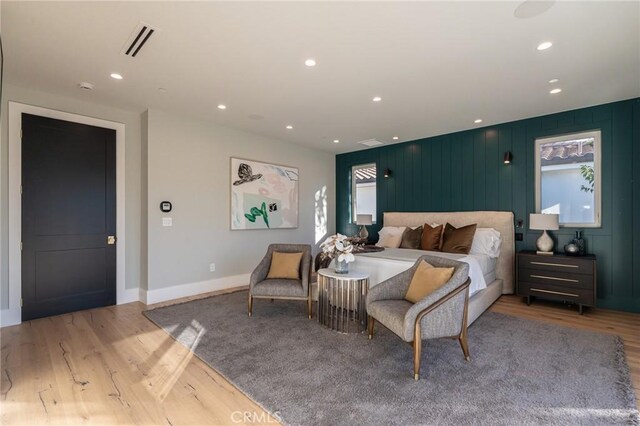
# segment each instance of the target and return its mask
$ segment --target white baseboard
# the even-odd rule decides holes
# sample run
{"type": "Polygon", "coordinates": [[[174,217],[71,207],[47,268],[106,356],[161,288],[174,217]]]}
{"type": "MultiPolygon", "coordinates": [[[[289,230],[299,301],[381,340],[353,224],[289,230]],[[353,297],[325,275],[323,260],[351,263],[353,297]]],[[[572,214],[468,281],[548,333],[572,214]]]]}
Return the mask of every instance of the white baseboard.
{"type": "Polygon", "coordinates": [[[20,324],[21,322],[21,309],[2,309],[0,312],[0,327],[5,327],[20,324]]]}
{"type": "Polygon", "coordinates": [[[148,305],[152,304],[201,294],[216,291],[228,289],[236,287],[245,286],[249,283],[250,278],[250,274],[242,274],[210,280],[190,283],[152,290],[139,289],[139,300],[143,303],[148,305]]]}
{"type": "Polygon", "coordinates": [[[143,303],[146,304],[147,296],[147,290],[142,288],[139,288],[139,296],[138,300],[143,303]]]}
{"type": "Polygon", "coordinates": [[[132,289],[125,289],[124,292],[118,292],[117,297],[117,305],[129,303],[139,301],[139,288],[134,288],[132,289]]]}

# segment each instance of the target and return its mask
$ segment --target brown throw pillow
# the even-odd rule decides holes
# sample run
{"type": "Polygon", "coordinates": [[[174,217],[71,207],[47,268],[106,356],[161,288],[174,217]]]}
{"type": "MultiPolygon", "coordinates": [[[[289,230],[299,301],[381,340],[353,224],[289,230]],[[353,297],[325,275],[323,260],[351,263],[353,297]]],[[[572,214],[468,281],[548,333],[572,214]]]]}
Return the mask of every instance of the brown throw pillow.
{"type": "Polygon", "coordinates": [[[413,229],[409,227],[406,228],[402,236],[402,240],[400,246],[400,248],[416,249],[420,249],[423,230],[422,226],[413,229]]]}
{"type": "Polygon", "coordinates": [[[444,268],[435,268],[430,264],[423,260],[422,260],[416,269],[404,299],[415,304],[422,299],[440,288],[449,281],[454,271],[454,267],[444,268]]]}
{"type": "Polygon", "coordinates": [[[274,251],[272,255],[271,263],[267,279],[300,279],[300,274],[299,269],[303,253],[286,253],[274,251]]]}
{"type": "Polygon", "coordinates": [[[477,224],[468,225],[460,228],[456,228],[447,222],[444,231],[441,251],[443,252],[463,254],[468,254],[471,248],[477,225],[477,224]]]}
{"type": "Polygon", "coordinates": [[[425,223],[423,229],[421,244],[421,249],[431,251],[440,251],[442,230],[443,230],[443,225],[433,227],[425,223]]]}

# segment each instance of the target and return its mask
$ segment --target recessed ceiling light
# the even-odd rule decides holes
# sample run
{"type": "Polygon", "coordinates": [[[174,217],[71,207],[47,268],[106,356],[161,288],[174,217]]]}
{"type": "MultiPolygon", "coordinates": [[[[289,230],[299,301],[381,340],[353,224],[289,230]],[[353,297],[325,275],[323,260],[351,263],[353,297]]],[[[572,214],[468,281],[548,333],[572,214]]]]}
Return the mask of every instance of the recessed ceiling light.
{"type": "Polygon", "coordinates": [[[375,102],[379,102],[383,99],[381,97],[377,96],[376,96],[372,99],[374,103],[375,102]]]}
{"type": "Polygon", "coordinates": [[[78,85],[79,88],[85,90],[94,90],[95,88],[95,87],[92,83],[86,82],[80,82],[78,85]]]}
{"type": "Polygon", "coordinates": [[[227,108],[226,105],[222,104],[220,104],[216,107],[221,110],[225,110],[227,108]]]}
{"type": "Polygon", "coordinates": [[[336,144],[340,142],[339,139],[335,139],[334,138],[333,143],[337,143],[336,144]]]}
{"type": "Polygon", "coordinates": [[[393,136],[392,140],[393,138],[393,140],[397,140],[400,138],[397,136],[393,136]]]}
{"type": "Polygon", "coordinates": [[[563,91],[561,90],[563,89],[557,88],[550,90],[549,94],[557,94],[563,91]]]}
{"type": "Polygon", "coordinates": [[[161,93],[167,93],[167,89],[162,87],[159,87],[158,90],[161,93]]]}
{"type": "Polygon", "coordinates": [[[547,42],[543,42],[538,45],[537,50],[541,51],[549,49],[553,44],[552,42],[546,41],[547,42]]]}
{"type": "Polygon", "coordinates": [[[475,121],[474,119],[474,123],[478,124],[482,122],[484,120],[480,119],[476,119],[475,121]]]}
{"type": "Polygon", "coordinates": [[[547,82],[551,84],[559,82],[559,79],[555,78],[550,80],[547,82]]]}
{"type": "Polygon", "coordinates": [[[306,60],[305,61],[305,65],[308,67],[312,67],[316,66],[316,62],[315,59],[311,58],[310,58],[306,60]]]}
{"type": "Polygon", "coordinates": [[[122,80],[123,78],[121,74],[116,73],[112,73],[111,72],[110,77],[117,80],[122,80]]]}
{"type": "Polygon", "coordinates": [[[294,128],[293,127],[292,125],[288,125],[287,124],[286,129],[290,130],[294,128]]]}

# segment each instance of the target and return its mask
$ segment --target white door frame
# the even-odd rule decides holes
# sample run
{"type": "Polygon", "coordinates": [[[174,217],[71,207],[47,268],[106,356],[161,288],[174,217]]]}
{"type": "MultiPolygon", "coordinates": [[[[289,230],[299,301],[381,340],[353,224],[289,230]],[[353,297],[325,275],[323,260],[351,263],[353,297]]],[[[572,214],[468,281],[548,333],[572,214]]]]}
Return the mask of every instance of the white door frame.
{"type": "Polygon", "coordinates": [[[125,131],[125,125],[120,123],[14,102],[9,102],[8,128],[9,136],[8,158],[9,162],[9,198],[8,203],[9,237],[8,261],[9,279],[8,308],[1,311],[0,322],[2,327],[21,323],[21,292],[22,288],[21,271],[21,196],[20,192],[22,171],[21,142],[22,112],[45,117],[116,130],[116,230],[117,234],[116,259],[116,298],[117,304],[127,303],[138,299],[137,295],[138,289],[125,289],[125,131]]]}

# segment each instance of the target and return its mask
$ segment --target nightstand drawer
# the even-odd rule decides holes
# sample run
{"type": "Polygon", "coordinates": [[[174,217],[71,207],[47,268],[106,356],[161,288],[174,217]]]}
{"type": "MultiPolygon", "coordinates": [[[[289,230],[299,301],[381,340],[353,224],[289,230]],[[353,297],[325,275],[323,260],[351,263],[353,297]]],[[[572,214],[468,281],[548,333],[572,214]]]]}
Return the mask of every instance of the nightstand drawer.
{"type": "Polygon", "coordinates": [[[519,281],[531,283],[539,283],[547,285],[552,285],[575,288],[593,289],[593,275],[580,274],[563,272],[550,271],[538,269],[527,269],[521,267],[518,272],[519,281]]]}
{"type": "Polygon", "coordinates": [[[526,296],[537,296],[549,299],[563,301],[572,301],[576,303],[580,303],[586,305],[594,306],[594,297],[593,290],[589,289],[542,284],[537,283],[519,282],[519,294],[526,296]]]}
{"type": "Polygon", "coordinates": [[[550,256],[548,257],[542,256],[520,255],[519,260],[519,266],[522,268],[550,271],[571,273],[580,274],[593,274],[593,261],[591,260],[567,257],[560,257],[550,256]]]}

